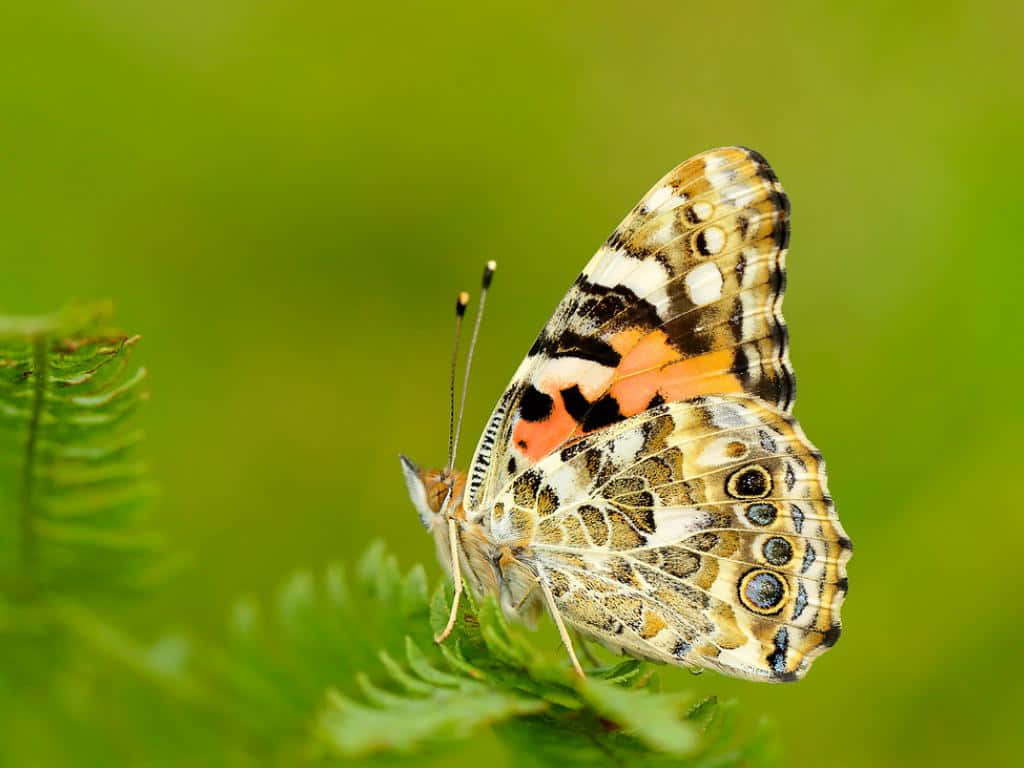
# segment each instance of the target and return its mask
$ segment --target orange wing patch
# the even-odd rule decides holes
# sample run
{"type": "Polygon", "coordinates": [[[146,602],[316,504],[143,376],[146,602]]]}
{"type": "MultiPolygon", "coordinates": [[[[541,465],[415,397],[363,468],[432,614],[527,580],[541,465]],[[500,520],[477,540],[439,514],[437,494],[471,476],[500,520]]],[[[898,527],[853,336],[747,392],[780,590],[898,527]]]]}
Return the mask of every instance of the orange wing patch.
{"type": "Polygon", "coordinates": [[[686,400],[700,395],[737,393],[744,391],[740,378],[728,372],[733,360],[732,350],[719,350],[679,361],[677,351],[670,358],[678,361],[666,365],[644,369],[623,376],[619,373],[629,360],[629,357],[616,373],[615,381],[609,390],[611,394],[618,402],[622,416],[631,416],[646,410],[657,396],[664,402],[686,400]]]}
{"type": "MultiPolygon", "coordinates": [[[[627,353],[614,373],[616,378],[623,378],[634,374],[648,371],[668,364],[679,359],[680,354],[677,348],[670,343],[668,335],[665,331],[659,329],[647,334],[627,347],[627,353]]],[[[628,334],[635,339],[636,335],[628,334]]],[[[624,333],[619,335],[623,336],[628,335],[624,333]]]]}
{"type": "Polygon", "coordinates": [[[584,398],[578,387],[563,388],[556,381],[546,380],[529,397],[545,404],[532,418],[519,418],[513,432],[513,439],[519,452],[533,463],[567,442],[598,430],[608,422],[620,420],[644,411],[657,401],[672,402],[709,394],[725,394],[743,391],[742,381],[729,370],[733,360],[732,352],[726,349],[682,359],[663,331],[657,331],[646,336],[610,375],[606,394],[592,402],[584,398]],[[602,409],[594,420],[587,418],[597,409],[602,409]]]}

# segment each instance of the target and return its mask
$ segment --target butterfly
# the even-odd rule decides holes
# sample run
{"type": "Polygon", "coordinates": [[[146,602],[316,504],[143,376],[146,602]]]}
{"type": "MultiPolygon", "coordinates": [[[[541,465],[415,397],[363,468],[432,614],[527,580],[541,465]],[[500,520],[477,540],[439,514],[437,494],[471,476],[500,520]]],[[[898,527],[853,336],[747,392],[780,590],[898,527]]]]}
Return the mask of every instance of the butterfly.
{"type": "MultiPolygon", "coordinates": [[[[425,471],[401,457],[409,495],[456,585],[449,627],[435,639],[442,643],[455,623],[463,579],[477,595],[495,594],[507,614],[532,624],[545,609],[552,616],[577,674],[583,675],[568,628],[621,653],[668,664],[710,668],[735,677],[764,681],[796,681],[841,634],[840,609],[847,590],[846,565],[852,550],[828,490],[824,461],[792,415],[795,387],[782,312],[791,207],[776,175],[760,153],[730,146],[694,156],[667,174],[638,203],[587,264],[531,347],[486,424],[467,473],[453,469],[452,433],[447,467],[425,471]]],[[[490,262],[484,276],[485,292],[495,272],[490,262]]],[[[467,295],[456,304],[459,318],[465,311],[467,295]]]]}

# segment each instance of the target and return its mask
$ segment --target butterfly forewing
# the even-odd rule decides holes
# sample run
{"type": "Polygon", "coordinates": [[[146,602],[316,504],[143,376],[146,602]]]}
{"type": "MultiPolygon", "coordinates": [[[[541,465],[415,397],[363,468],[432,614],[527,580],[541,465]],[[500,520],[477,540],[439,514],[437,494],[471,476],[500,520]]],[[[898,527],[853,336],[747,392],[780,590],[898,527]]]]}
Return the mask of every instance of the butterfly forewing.
{"type": "Polygon", "coordinates": [[[703,394],[750,392],[788,412],[795,387],[787,356],[785,327],[781,315],[785,252],[789,229],[789,204],[774,174],[759,153],[735,147],[710,151],[686,161],[660,180],[616,229],[586,267],[542,331],[492,414],[471,464],[467,507],[482,508],[508,481],[568,441],[609,426],[661,403],[683,400],[703,394]]]}
{"type": "Polygon", "coordinates": [[[612,647],[660,661],[706,666],[750,679],[787,680],[801,676],[815,656],[834,643],[839,633],[839,612],[846,588],[845,564],[851,550],[827,491],[824,464],[795,421],[772,405],[749,395],[703,397],[656,407],[555,452],[515,479],[498,497],[491,511],[490,530],[497,544],[525,545],[539,578],[547,581],[564,620],[612,647]]]}

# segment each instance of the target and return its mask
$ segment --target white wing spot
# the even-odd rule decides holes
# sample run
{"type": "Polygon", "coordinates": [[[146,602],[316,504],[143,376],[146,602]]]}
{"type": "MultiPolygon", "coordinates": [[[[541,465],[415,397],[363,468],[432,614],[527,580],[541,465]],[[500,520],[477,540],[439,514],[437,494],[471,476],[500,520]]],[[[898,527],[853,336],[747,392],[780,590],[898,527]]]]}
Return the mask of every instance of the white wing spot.
{"type": "Polygon", "coordinates": [[[713,424],[721,429],[726,430],[746,427],[752,424],[753,414],[742,407],[725,401],[718,401],[710,405],[708,409],[713,424]]]}
{"type": "Polygon", "coordinates": [[[562,505],[566,504],[578,497],[586,485],[580,482],[578,468],[570,464],[564,464],[555,471],[542,476],[542,486],[546,484],[552,489],[562,505]]]}
{"type": "Polygon", "coordinates": [[[712,226],[704,230],[704,240],[705,246],[709,254],[714,255],[721,251],[725,242],[725,234],[721,228],[712,226]]]}
{"type": "Polygon", "coordinates": [[[589,278],[595,284],[607,287],[622,286],[630,290],[638,296],[646,299],[655,304],[667,295],[665,287],[669,280],[669,276],[663,265],[655,259],[638,260],[630,257],[621,257],[599,275],[594,275],[589,278]]]}
{"type": "Polygon", "coordinates": [[[539,380],[539,388],[545,392],[556,392],[574,384],[578,386],[585,397],[592,400],[605,391],[613,374],[613,370],[599,363],[574,357],[548,359],[540,373],[536,374],[539,380]]]}
{"type": "Polygon", "coordinates": [[[693,211],[697,218],[704,221],[710,218],[713,212],[713,207],[710,203],[704,202],[698,202],[693,205],[693,211]]]}
{"type": "Polygon", "coordinates": [[[723,279],[721,273],[716,265],[710,262],[706,262],[689,271],[685,278],[686,289],[690,299],[695,305],[700,306],[716,301],[722,296],[723,279]]]}
{"type": "Polygon", "coordinates": [[[652,191],[647,199],[643,202],[643,206],[649,211],[655,211],[672,196],[673,192],[671,186],[666,185],[658,188],[652,191]]]}
{"type": "Polygon", "coordinates": [[[636,461],[637,454],[643,449],[645,440],[643,434],[639,429],[635,429],[616,439],[612,445],[611,454],[613,462],[623,466],[628,466],[632,464],[636,461]]]}
{"type": "Polygon", "coordinates": [[[674,222],[670,219],[649,235],[648,239],[651,244],[660,246],[668,243],[674,236],[674,222]]]}
{"type": "Polygon", "coordinates": [[[737,209],[745,208],[755,201],[763,190],[763,187],[747,184],[737,184],[727,193],[724,196],[733,207],[737,209]]]}
{"type": "Polygon", "coordinates": [[[729,170],[721,170],[727,166],[726,158],[721,155],[713,154],[705,157],[705,174],[713,188],[719,189],[725,187],[735,179],[736,175],[735,169],[729,170]]]}

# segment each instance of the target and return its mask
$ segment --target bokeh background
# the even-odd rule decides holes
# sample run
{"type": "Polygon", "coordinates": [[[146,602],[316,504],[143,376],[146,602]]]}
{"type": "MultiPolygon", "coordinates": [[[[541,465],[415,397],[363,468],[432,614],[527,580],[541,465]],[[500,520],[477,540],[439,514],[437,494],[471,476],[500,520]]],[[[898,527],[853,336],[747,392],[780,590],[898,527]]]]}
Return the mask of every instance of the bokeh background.
{"type": "MultiPolygon", "coordinates": [[[[1022,5],[1010,2],[862,3],[822,10],[820,3],[393,3],[67,0],[0,5],[0,260],[0,312],[41,313],[74,298],[112,297],[122,326],[145,337],[139,354],[152,372],[147,449],[163,492],[153,513],[192,565],[124,619],[143,630],[172,624],[218,627],[235,594],[270,590],[292,567],[355,557],[372,537],[384,537],[404,563],[433,562],[432,547],[406,500],[395,457],[400,450],[426,463],[444,461],[451,300],[458,288],[475,286],[484,259],[500,262],[472,381],[462,465],[491,406],[548,314],[594,249],[647,188],[674,164],[706,148],[735,142],[757,148],[773,163],[794,204],[787,316],[800,388],[797,415],[829,461],[832,490],[855,547],[843,639],[798,686],[763,686],[670,670],[666,684],[739,698],[744,718],[775,720],[786,757],[799,766],[1008,764],[1018,753],[1024,702],[1020,657],[1022,623],[1020,465],[1022,345],[1021,276],[1022,5]]],[[[451,764],[514,764],[487,740],[451,764]]]]}

